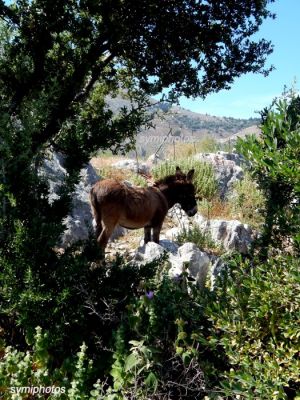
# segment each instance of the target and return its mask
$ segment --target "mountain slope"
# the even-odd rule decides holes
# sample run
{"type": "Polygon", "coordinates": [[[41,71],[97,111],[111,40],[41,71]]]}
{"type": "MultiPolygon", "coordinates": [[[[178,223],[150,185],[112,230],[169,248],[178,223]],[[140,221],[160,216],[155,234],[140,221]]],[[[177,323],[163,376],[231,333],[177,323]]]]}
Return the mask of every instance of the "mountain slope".
{"type": "MultiPolygon", "coordinates": [[[[139,154],[145,156],[155,152],[164,143],[165,145],[177,142],[182,142],[189,143],[198,142],[205,138],[211,138],[219,142],[234,142],[237,136],[243,137],[247,134],[259,135],[259,126],[260,120],[252,118],[248,119],[238,119],[230,117],[219,117],[206,114],[196,113],[178,106],[171,106],[167,103],[158,103],[154,100],[151,100],[152,105],[149,109],[149,113],[154,114],[153,124],[154,128],[146,129],[141,129],[137,136],[136,143],[136,148],[139,154]]],[[[120,97],[112,98],[108,96],[106,100],[109,108],[115,113],[123,107],[131,109],[130,103],[127,99],[120,97]]]]}

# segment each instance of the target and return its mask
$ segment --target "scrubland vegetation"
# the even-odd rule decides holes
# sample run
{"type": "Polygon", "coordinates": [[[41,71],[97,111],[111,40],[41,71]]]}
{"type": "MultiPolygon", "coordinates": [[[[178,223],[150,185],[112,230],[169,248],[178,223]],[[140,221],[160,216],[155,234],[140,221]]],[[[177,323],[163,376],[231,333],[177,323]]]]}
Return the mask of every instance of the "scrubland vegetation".
{"type": "MultiPolygon", "coordinates": [[[[165,88],[170,88],[167,100],[174,103],[180,96],[205,97],[210,93],[229,88],[236,77],[248,72],[268,74],[263,64],[272,50],[271,44],[263,39],[255,41],[252,36],[272,13],[267,8],[268,2],[229,2],[224,0],[199,2],[175,0],[168,2],[156,0],[117,2],[16,0],[0,3],[0,397],[4,400],[38,399],[83,400],[126,400],[229,399],[264,400],[299,399],[300,393],[300,316],[299,227],[300,137],[299,133],[300,99],[294,95],[276,103],[262,113],[262,135],[238,142],[237,150],[249,161],[249,177],[237,188],[236,197],[227,200],[225,209],[228,214],[255,223],[261,234],[247,256],[231,254],[222,257],[228,268],[216,279],[214,291],[207,287],[199,289],[186,274],[170,279],[164,257],[140,267],[119,257],[97,269],[100,254],[94,236],[82,243],[76,243],[60,252],[57,248],[64,226],[62,222],[71,210],[72,196],[81,168],[98,150],[125,154],[134,147],[134,139],[141,126],[150,127],[149,96],[157,95],[165,88]],[[49,183],[39,172],[48,152],[61,152],[65,157],[66,175],[55,200],[49,203],[49,183]],[[115,113],[106,106],[106,96],[118,96],[120,91],[128,96],[130,106],[115,113]]],[[[197,163],[196,185],[200,195],[209,199],[202,207],[215,217],[223,207],[216,196],[214,179],[210,167],[197,163]]],[[[190,163],[189,147],[184,156],[183,169],[190,163]]],[[[157,167],[157,173],[166,173],[171,163],[157,167]]],[[[193,241],[200,238],[196,232],[193,241]]]]}
{"type": "MultiPolygon", "coordinates": [[[[104,269],[91,270],[91,261],[98,252],[92,239],[79,254],[72,247],[53,261],[50,280],[49,271],[32,262],[27,233],[20,224],[9,252],[1,252],[1,316],[0,388],[4,399],[23,399],[25,395],[11,393],[10,388],[30,386],[65,388],[65,393],[59,392],[59,399],[176,399],[180,398],[201,399],[296,399],[300,392],[299,371],[300,312],[299,217],[299,143],[298,110],[299,98],[281,102],[263,116],[261,139],[252,137],[238,143],[239,149],[251,163],[244,180],[236,185],[234,195],[222,202],[218,200],[216,184],[211,166],[198,162],[193,164],[196,170],[195,185],[200,194],[207,199],[207,204],[199,203],[204,210],[209,207],[209,217],[235,217],[254,226],[261,231],[261,237],[254,245],[250,256],[228,255],[224,258],[228,268],[217,280],[214,292],[208,288],[200,290],[183,275],[174,280],[168,277],[164,258],[141,268],[118,259],[104,269]],[[273,224],[266,223],[272,212],[273,224]],[[269,195],[274,200],[268,203],[269,195]]],[[[178,163],[184,170],[191,168],[192,159],[163,162],[152,171],[156,178],[170,173],[178,163]]],[[[182,234],[178,242],[193,241],[202,249],[215,247],[209,238],[194,230],[182,234]]],[[[58,398],[52,392],[47,398],[58,398]]]]}

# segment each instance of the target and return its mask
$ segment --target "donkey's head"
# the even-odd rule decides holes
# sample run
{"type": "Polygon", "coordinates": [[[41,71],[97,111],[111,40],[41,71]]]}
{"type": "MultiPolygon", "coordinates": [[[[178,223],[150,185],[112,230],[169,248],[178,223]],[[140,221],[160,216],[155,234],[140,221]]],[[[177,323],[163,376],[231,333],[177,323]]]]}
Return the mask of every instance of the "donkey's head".
{"type": "Polygon", "coordinates": [[[182,209],[185,211],[188,216],[194,216],[197,212],[197,205],[195,192],[195,188],[192,181],[194,174],[194,169],[192,169],[186,174],[183,173],[179,167],[176,167],[176,179],[174,184],[175,192],[174,191],[175,196],[174,200],[181,205],[182,209]]]}
{"type": "Polygon", "coordinates": [[[194,174],[194,169],[190,170],[187,174],[183,173],[179,167],[176,167],[176,171],[174,175],[168,176],[156,182],[155,186],[159,187],[166,197],[168,201],[169,207],[172,207],[175,203],[179,203],[188,216],[192,216],[196,214],[197,210],[197,206],[195,194],[195,188],[192,181],[194,174]]]}

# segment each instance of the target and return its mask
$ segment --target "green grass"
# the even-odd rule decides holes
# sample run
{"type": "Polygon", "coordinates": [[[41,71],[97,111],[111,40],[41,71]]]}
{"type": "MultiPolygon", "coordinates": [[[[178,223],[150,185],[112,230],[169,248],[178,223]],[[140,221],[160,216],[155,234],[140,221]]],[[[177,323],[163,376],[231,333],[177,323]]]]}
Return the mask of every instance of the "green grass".
{"type": "Polygon", "coordinates": [[[183,172],[187,173],[190,169],[194,168],[195,172],[193,180],[196,190],[197,195],[208,199],[212,198],[217,192],[218,187],[213,168],[210,164],[195,160],[192,158],[188,158],[175,161],[168,161],[164,162],[153,168],[152,172],[153,176],[156,180],[165,177],[165,176],[174,174],[176,170],[176,166],[179,166],[183,172]]]}
{"type": "Polygon", "coordinates": [[[190,242],[194,243],[198,248],[203,251],[207,251],[215,253],[222,253],[222,249],[221,246],[214,242],[209,233],[204,233],[196,224],[187,230],[185,228],[176,238],[176,242],[181,245],[185,243],[190,242]]]}
{"type": "Polygon", "coordinates": [[[262,192],[259,189],[255,181],[251,178],[250,174],[246,172],[243,180],[237,182],[234,186],[233,191],[231,195],[228,199],[228,203],[233,217],[239,219],[241,222],[249,224],[255,228],[260,228],[264,221],[263,211],[265,207],[265,199],[262,192]]]}

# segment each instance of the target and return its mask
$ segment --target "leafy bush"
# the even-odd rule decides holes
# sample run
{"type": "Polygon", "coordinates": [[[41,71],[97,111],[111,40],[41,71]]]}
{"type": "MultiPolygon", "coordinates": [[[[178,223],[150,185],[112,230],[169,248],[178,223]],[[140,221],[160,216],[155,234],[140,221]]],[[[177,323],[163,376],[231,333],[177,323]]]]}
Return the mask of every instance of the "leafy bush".
{"type": "Polygon", "coordinates": [[[92,240],[84,246],[71,248],[60,254],[53,250],[51,261],[47,268],[39,264],[40,258],[31,259],[31,253],[25,257],[25,250],[20,246],[27,243],[24,236],[20,234],[18,246],[10,249],[15,252],[14,263],[0,254],[0,260],[3,268],[0,274],[0,329],[4,329],[6,342],[11,345],[18,345],[26,349],[25,337],[27,343],[32,344],[36,326],[40,325],[45,332],[51,332],[49,339],[49,348],[57,360],[70,356],[85,341],[91,352],[95,352],[100,363],[108,356],[102,346],[108,347],[111,339],[111,330],[115,328],[127,303],[122,299],[130,299],[138,293],[140,281],[152,277],[160,261],[139,268],[134,265],[125,265],[122,259],[118,258],[104,268],[95,268],[95,259],[99,258],[99,250],[96,243],[92,240]]]}
{"type": "Polygon", "coordinates": [[[257,138],[251,135],[244,140],[239,140],[237,144],[238,151],[242,153],[250,162],[251,173],[256,180],[266,199],[265,224],[261,239],[261,246],[263,257],[267,259],[269,247],[284,249],[287,245],[287,241],[290,237],[295,248],[300,252],[300,236],[299,232],[300,220],[300,166],[300,98],[293,95],[291,99],[285,98],[276,102],[271,109],[262,111],[261,137],[257,138]]]}
{"type": "MultiPolygon", "coordinates": [[[[11,387],[30,386],[46,386],[65,387],[68,398],[63,395],[58,398],[87,399],[101,398],[109,400],[130,398],[145,399],[159,399],[163,398],[179,399],[186,395],[191,399],[202,398],[205,391],[204,370],[207,364],[201,360],[209,356],[212,361],[216,357],[200,347],[197,340],[208,332],[210,322],[205,320],[203,313],[204,308],[199,306],[199,290],[187,281],[186,275],[174,280],[169,278],[163,268],[158,268],[152,265],[143,266],[139,274],[139,280],[135,280],[132,270],[127,268],[122,272],[117,268],[107,270],[100,276],[105,280],[104,275],[111,275],[102,285],[94,274],[95,284],[89,286],[93,289],[86,300],[84,290],[81,294],[81,301],[94,317],[93,325],[89,325],[89,335],[81,330],[83,326],[76,326],[81,338],[87,338],[90,344],[88,349],[83,344],[77,358],[73,356],[75,345],[72,352],[67,355],[64,349],[65,358],[53,356],[53,331],[42,333],[40,328],[34,333],[33,352],[23,352],[9,347],[0,355],[0,385],[7,399],[9,399],[11,387]],[[99,343],[96,347],[89,336],[96,336],[99,343]],[[100,288],[95,297],[93,292],[99,284],[100,288]],[[123,297],[118,297],[122,286],[123,297]],[[88,360],[90,353],[94,363],[88,360]],[[112,286],[113,281],[117,287],[112,286]]],[[[69,341],[77,342],[69,331],[69,341]]],[[[162,258],[160,264],[165,265],[162,258]]]]}
{"type": "Polygon", "coordinates": [[[1,399],[6,400],[20,400],[29,398],[40,399],[66,399],[82,400],[86,399],[93,400],[98,398],[98,393],[97,386],[89,395],[89,380],[92,367],[92,361],[88,360],[86,353],[86,347],[83,343],[75,359],[66,359],[60,368],[51,368],[51,357],[48,351],[47,344],[48,335],[42,332],[41,328],[37,326],[34,343],[32,352],[24,352],[8,347],[4,348],[0,360],[0,391],[1,399]]]}
{"type": "Polygon", "coordinates": [[[182,245],[187,242],[191,242],[197,245],[201,250],[208,251],[218,251],[218,253],[221,249],[221,246],[220,246],[216,244],[208,233],[203,233],[203,232],[197,225],[193,225],[190,229],[183,229],[176,238],[176,242],[177,242],[181,245],[182,245]]]}
{"type": "Polygon", "coordinates": [[[224,397],[262,400],[295,398],[300,395],[300,380],[299,376],[300,364],[299,350],[300,334],[300,297],[299,293],[300,281],[299,260],[288,256],[279,256],[262,264],[257,260],[252,261],[248,260],[244,261],[239,257],[228,260],[228,274],[216,291],[216,298],[208,307],[208,314],[213,322],[213,327],[209,341],[214,345],[223,348],[230,364],[230,369],[224,372],[220,385],[220,392],[224,397]]]}
{"type": "MultiPolygon", "coordinates": [[[[299,365],[300,311],[299,288],[300,284],[299,261],[288,256],[279,256],[263,264],[256,260],[243,260],[240,256],[232,257],[226,260],[227,268],[217,282],[214,292],[198,288],[188,280],[186,273],[175,279],[169,279],[163,258],[155,265],[142,266],[140,272],[132,266],[108,268],[105,272],[99,271],[88,282],[89,294],[81,289],[80,296],[84,318],[76,324],[72,323],[72,332],[68,332],[68,339],[73,342],[72,351],[58,358],[53,349],[53,332],[38,329],[34,334],[33,351],[27,352],[9,348],[0,348],[0,387],[8,400],[7,388],[23,386],[45,386],[66,387],[67,397],[60,398],[118,400],[133,399],[205,399],[236,398],[240,397],[247,400],[293,399],[300,394],[299,365]],[[79,342],[87,338],[89,348],[79,342]],[[79,335],[76,340],[72,337],[77,328],[79,335]],[[74,354],[80,346],[81,350],[76,357],[74,354]],[[82,330],[84,323],[88,324],[87,330],[82,330]],[[92,319],[88,319],[85,308],[92,319]]],[[[80,282],[86,290],[85,282],[80,282]]]]}
{"type": "Polygon", "coordinates": [[[213,167],[209,163],[205,163],[195,160],[191,158],[187,158],[189,159],[174,161],[167,161],[158,165],[153,168],[152,172],[155,179],[159,179],[165,176],[169,175],[174,174],[177,166],[178,166],[185,172],[193,168],[195,169],[195,172],[193,180],[198,196],[208,198],[212,198],[217,191],[217,183],[213,169],[213,167]]]}
{"type": "Polygon", "coordinates": [[[229,206],[232,214],[233,218],[238,218],[241,222],[249,224],[255,228],[261,228],[264,221],[263,214],[262,216],[265,206],[265,199],[262,193],[257,184],[250,175],[249,172],[246,172],[242,181],[236,182],[231,193],[228,197],[229,206]]]}
{"type": "Polygon", "coordinates": [[[107,394],[115,394],[115,399],[160,399],[203,398],[206,390],[205,371],[207,358],[210,357],[212,364],[219,356],[206,351],[208,346],[202,347],[199,343],[199,338],[207,334],[210,323],[203,315],[204,307],[199,306],[199,290],[187,280],[187,275],[171,280],[162,270],[155,278],[146,283],[144,295],[132,302],[128,308],[128,312],[115,335],[115,348],[111,373],[114,382],[107,390],[107,394]]]}

